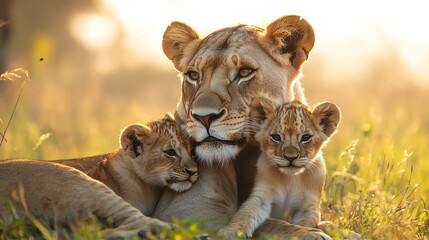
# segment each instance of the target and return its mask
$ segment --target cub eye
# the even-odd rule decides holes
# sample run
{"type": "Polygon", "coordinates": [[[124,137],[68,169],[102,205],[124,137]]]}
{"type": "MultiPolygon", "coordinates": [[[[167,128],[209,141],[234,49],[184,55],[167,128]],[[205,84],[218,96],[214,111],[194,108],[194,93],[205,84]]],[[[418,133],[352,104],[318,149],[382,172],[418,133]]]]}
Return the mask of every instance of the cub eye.
{"type": "Polygon", "coordinates": [[[312,135],[306,134],[302,135],[302,136],[300,140],[302,143],[306,143],[310,141],[312,137],[312,135]]]}
{"type": "Polygon", "coordinates": [[[169,149],[163,152],[168,156],[166,157],[174,158],[178,157],[178,156],[175,150],[173,149],[169,149]]]}
{"type": "Polygon", "coordinates": [[[272,141],[277,143],[281,141],[281,136],[278,134],[271,134],[270,137],[272,141]]]}
{"type": "Polygon", "coordinates": [[[249,76],[255,72],[255,70],[250,68],[240,68],[235,78],[239,80],[240,79],[245,78],[249,76]]]}
{"type": "Polygon", "coordinates": [[[198,72],[194,71],[188,71],[186,74],[190,79],[194,81],[198,81],[200,78],[200,76],[198,72]]]}

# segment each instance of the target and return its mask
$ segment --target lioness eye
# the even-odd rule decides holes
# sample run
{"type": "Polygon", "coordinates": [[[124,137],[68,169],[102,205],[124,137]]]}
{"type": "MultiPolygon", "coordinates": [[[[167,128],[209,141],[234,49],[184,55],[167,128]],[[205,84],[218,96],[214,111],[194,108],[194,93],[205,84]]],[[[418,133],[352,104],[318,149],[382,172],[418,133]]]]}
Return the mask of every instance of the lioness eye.
{"type": "Polygon", "coordinates": [[[164,151],[167,156],[171,158],[176,158],[178,156],[175,150],[173,149],[169,149],[165,151],[164,151]]]}
{"type": "Polygon", "coordinates": [[[306,143],[310,141],[312,137],[312,135],[307,134],[305,134],[303,135],[302,136],[300,141],[303,143],[306,143]]]}
{"type": "Polygon", "coordinates": [[[190,79],[194,81],[198,81],[200,77],[199,73],[195,71],[188,71],[186,74],[190,79]]]}
{"type": "Polygon", "coordinates": [[[241,68],[238,72],[237,77],[236,75],[236,79],[239,79],[244,78],[250,76],[253,72],[254,74],[255,70],[250,68],[241,68]]]}
{"type": "Polygon", "coordinates": [[[281,136],[278,134],[271,134],[270,137],[272,141],[277,143],[281,141],[281,136]]]}

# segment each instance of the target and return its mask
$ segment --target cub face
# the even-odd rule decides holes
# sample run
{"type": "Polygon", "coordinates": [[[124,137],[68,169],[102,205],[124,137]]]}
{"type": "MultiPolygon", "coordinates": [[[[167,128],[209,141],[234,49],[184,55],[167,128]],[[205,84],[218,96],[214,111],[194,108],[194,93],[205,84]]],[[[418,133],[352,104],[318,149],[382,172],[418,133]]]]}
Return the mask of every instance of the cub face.
{"type": "Polygon", "coordinates": [[[339,108],[335,104],[328,102],[321,103],[315,107],[313,111],[306,106],[297,101],[281,105],[276,108],[269,100],[262,98],[257,98],[252,103],[252,107],[251,116],[263,121],[261,126],[255,137],[261,147],[264,159],[268,162],[264,163],[278,168],[281,172],[292,175],[296,175],[302,173],[306,168],[310,168],[314,160],[318,155],[323,146],[336,131],[341,117],[339,108]]]}
{"type": "Polygon", "coordinates": [[[185,191],[191,188],[198,178],[198,170],[197,165],[192,158],[190,152],[190,145],[186,137],[170,115],[167,115],[163,120],[150,122],[147,126],[138,124],[129,125],[121,132],[120,139],[120,144],[122,149],[132,160],[132,165],[135,171],[141,179],[150,184],[156,186],[166,186],[178,192],[185,191]]]}

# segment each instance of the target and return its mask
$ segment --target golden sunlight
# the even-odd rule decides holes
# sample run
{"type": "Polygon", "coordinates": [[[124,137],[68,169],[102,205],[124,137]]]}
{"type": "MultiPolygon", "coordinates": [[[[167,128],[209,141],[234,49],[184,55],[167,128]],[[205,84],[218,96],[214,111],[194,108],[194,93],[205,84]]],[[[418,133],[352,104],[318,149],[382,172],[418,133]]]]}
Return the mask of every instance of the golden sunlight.
{"type": "Polygon", "coordinates": [[[155,59],[165,66],[168,62],[162,53],[160,44],[163,32],[170,22],[175,21],[185,22],[192,26],[203,36],[216,29],[241,23],[255,25],[263,27],[270,22],[285,14],[294,14],[303,16],[311,22],[316,32],[316,46],[314,51],[326,56],[326,64],[336,65],[335,71],[361,71],[366,69],[366,59],[371,56],[383,55],[387,51],[396,50],[403,58],[405,64],[420,77],[429,76],[429,69],[425,67],[429,54],[429,34],[424,24],[429,22],[429,17],[425,12],[426,6],[424,1],[412,1],[406,4],[400,2],[363,0],[350,2],[337,0],[319,1],[310,0],[298,1],[271,0],[263,1],[232,1],[220,0],[215,3],[195,0],[184,0],[178,1],[164,0],[148,3],[143,1],[121,0],[99,1],[104,12],[110,14],[123,25],[125,37],[123,43],[133,56],[143,61],[155,59]]]}
{"type": "Polygon", "coordinates": [[[81,13],[75,15],[72,19],[70,23],[70,32],[73,37],[81,44],[86,47],[90,50],[102,50],[112,45],[118,32],[114,22],[107,17],[99,14],[91,13],[81,13]]]}

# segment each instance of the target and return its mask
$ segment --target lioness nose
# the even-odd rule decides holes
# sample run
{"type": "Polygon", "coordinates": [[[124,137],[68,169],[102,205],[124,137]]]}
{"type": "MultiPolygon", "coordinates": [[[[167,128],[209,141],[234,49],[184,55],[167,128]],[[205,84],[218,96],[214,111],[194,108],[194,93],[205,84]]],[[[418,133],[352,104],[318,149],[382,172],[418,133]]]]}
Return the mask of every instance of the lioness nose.
{"type": "Polygon", "coordinates": [[[185,171],[191,176],[193,176],[197,171],[193,169],[190,169],[186,168],[185,171]]]}
{"type": "Polygon", "coordinates": [[[222,108],[222,101],[220,97],[214,92],[209,91],[201,95],[196,98],[191,107],[191,115],[195,121],[199,122],[207,129],[209,128],[211,123],[216,120],[222,117],[225,113],[225,109],[222,108]]]}
{"type": "Polygon", "coordinates": [[[225,114],[225,110],[223,110],[218,113],[214,113],[202,116],[197,114],[192,113],[192,116],[198,121],[203,124],[204,127],[208,128],[213,121],[220,118],[225,114]]]}

